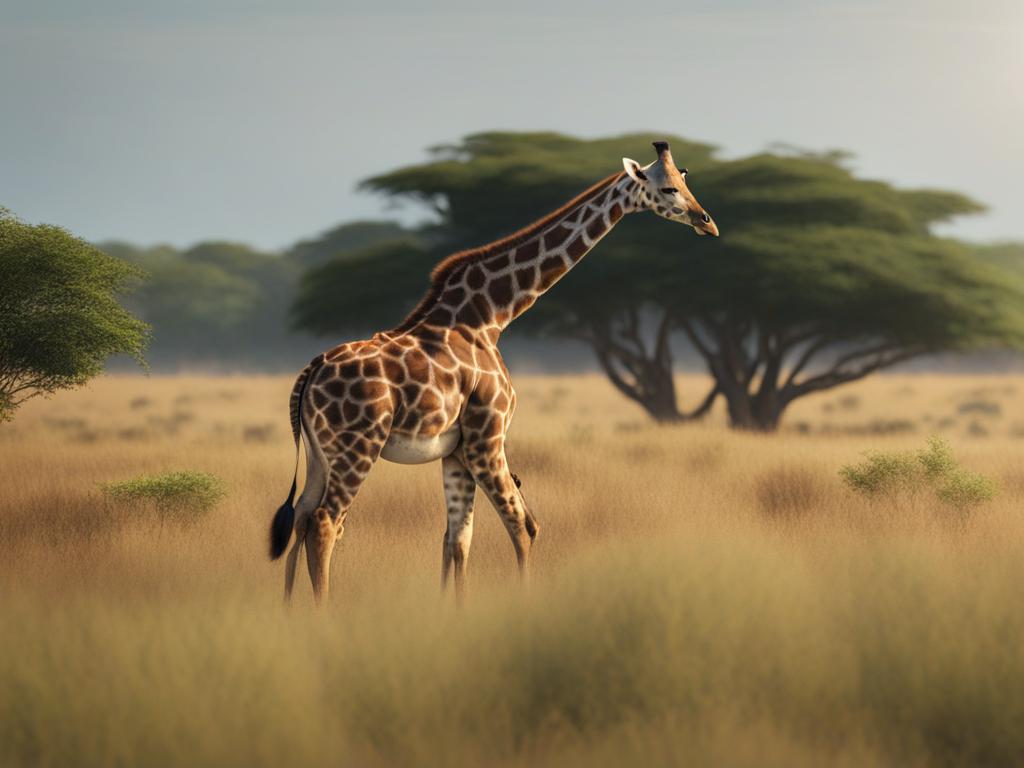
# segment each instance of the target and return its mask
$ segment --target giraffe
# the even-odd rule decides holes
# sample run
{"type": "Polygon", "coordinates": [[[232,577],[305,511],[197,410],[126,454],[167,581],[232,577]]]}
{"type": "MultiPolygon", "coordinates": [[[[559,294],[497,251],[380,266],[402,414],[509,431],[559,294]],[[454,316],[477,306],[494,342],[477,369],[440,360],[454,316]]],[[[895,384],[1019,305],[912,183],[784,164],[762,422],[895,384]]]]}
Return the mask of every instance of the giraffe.
{"type": "Polygon", "coordinates": [[[290,416],[296,451],[296,471],[287,501],[278,509],[271,526],[271,559],[281,557],[295,533],[286,561],[285,598],[290,600],[299,556],[304,545],[315,599],[319,604],[327,597],[331,554],[343,532],[346,516],[363,482],[378,458],[409,465],[440,460],[448,524],[442,542],[442,591],[453,572],[456,597],[461,602],[473,529],[473,507],[476,488],[481,489],[499,515],[511,539],[521,575],[526,577],[530,550],[539,528],[506,461],[505,438],[516,406],[516,396],[497,345],[501,332],[577,263],[628,213],[649,210],[664,218],[689,225],[700,235],[718,235],[717,227],[686,186],[686,168],[676,168],[667,142],[654,142],[657,158],[645,167],[627,157],[622,160],[624,169],[598,182],[555,211],[514,234],[487,245],[451,255],[434,268],[428,293],[400,325],[365,340],[342,344],[314,358],[297,377],[290,399],[290,416]],[[301,495],[295,504],[300,441],[306,445],[307,475],[301,495]]]}

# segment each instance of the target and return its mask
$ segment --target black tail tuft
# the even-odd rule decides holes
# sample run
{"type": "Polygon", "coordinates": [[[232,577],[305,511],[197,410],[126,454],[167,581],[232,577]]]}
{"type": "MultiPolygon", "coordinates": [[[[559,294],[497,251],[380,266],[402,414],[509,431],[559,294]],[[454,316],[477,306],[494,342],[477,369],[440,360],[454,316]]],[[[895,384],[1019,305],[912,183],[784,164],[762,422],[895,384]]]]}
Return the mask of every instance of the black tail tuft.
{"type": "Polygon", "coordinates": [[[286,549],[291,538],[294,526],[295,510],[293,504],[294,495],[296,488],[294,480],[292,490],[289,497],[276,513],[273,520],[270,533],[270,556],[272,560],[279,558],[286,549]]]}

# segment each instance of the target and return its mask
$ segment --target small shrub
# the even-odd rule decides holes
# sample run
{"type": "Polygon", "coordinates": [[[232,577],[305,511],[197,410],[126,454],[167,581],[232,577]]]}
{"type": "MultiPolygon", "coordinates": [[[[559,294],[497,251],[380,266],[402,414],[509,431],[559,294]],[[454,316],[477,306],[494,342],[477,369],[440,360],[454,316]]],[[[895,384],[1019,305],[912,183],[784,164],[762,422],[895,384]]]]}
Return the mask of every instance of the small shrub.
{"type": "Polygon", "coordinates": [[[967,433],[973,437],[985,437],[989,435],[989,430],[982,423],[977,420],[972,420],[967,429],[967,433]]]}
{"type": "Polygon", "coordinates": [[[71,439],[77,442],[84,443],[95,443],[100,439],[101,434],[98,430],[92,429],[86,429],[84,428],[71,435],[71,439]]]}
{"type": "Polygon", "coordinates": [[[845,483],[854,491],[871,497],[886,496],[893,499],[903,491],[912,491],[917,484],[920,468],[913,453],[905,452],[901,453],[891,452],[874,452],[866,455],[865,461],[858,465],[847,465],[840,470],[840,474],[845,483]]]}
{"type": "Polygon", "coordinates": [[[908,497],[912,498],[931,490],[939,501],[963,513],[994,497],[997,489],[994,481],[980,474],[970,472],[958,464],[948,443],[940,437],[931,436],[925,449],[914,452],[875,452],[867,454],[862,464],[844,466],[839,473],[849,488],[868,497],[884,498],[895,504],[908,497]]]}
{"type": "Polygon", "coordinates": [[[1002,410],[1000,403],[983,399],[976,399],[963,402],[958,406],[958,412],[962,414],[978,414],[988,416],[997,416],[1001,414],[1002,410]]]}
{"type": "Polygon", "coordinates": [[[854,394],[850,394],[844,396],[838,400],[839,407],[846,411],[856,410],[860,404],[860,397],[854,394]]]}
{"type": "Polygon", "coordinates": [[[74,431],[86,428],[87,424],[85,419],[76,417],[60,418],[53,417],[44,419],[44,423],[55,429],[62,430],[67,430],[74,431]]]}
{"type": "Polygon", "coordinates": [[[127,427],[117,431],[117,435],[118,439],[131,441],[144,439],[148,437],[147,431],[141,427],[127,427]]]}
{"type": "Polygon", "coordinates": [[[615,432],[626,433],[642,432],[645,429],[647,425],[639,421],[624,421],[622,422],[617,422],[614,426],[615,432]]]}
{"type": "Polygon", "coordinates": [[[957,468],[946,476],[943,484],[936,488],[936,495],[943,502],[961,512],[967,512],[984,502],[992,500],[998,491],[994,481],[980,474],[957,468]]]}
{"type": "Polygon", "coordinates": [[[210,511],[226,494],[226,488],[222,480],[211,474],[189,471],[182,471],[152,476],[143,476],[119,482],[108,483],[101,486],[104,493],[114,502],[131,505],[152,503],[160,519],[161,525],[167,520],[184,525],[192,524],[210,511]]]}
{"type": "Polygon", "coordinates": [[[929,480],[937,480],[948,476],[953,472],[957,471],[958,465],[947,442],[936,436],[929,437],[927,448],[917,453],[916,457],[922,468],[925,476],[929,480]]]}
{"type": "Polygon", "coordinates": [[[692,471],[699,473],[705,473],[715,471],[723,464],[725,457],[725,448],[723,444],[715,442],[697,443],[689,450],[686,461],[692,471]]]}
{"type": "Polygon", "coordinates": [[[915,423],[911,420],[907,419],[891,419],[889,420],[874,420],[865,427],[865,432],[869,434],[885,435],[914,432],[917,428],[915,423]]]}
{"type": "Polygon", "coordinates": [[[820,476],[804,467],[780,467],[761,474],[755,482],[755,490],[760,510],[768,517],[774,519],[783,519],[796,517],[826,504],[828,489],[820,476]]]}
{"type": "Polygon", "coordinates": [[[273,424],[250,424],[243,427],[243,439],[247,442],[268,442],[274,437],[275,427],[273,424]]]}

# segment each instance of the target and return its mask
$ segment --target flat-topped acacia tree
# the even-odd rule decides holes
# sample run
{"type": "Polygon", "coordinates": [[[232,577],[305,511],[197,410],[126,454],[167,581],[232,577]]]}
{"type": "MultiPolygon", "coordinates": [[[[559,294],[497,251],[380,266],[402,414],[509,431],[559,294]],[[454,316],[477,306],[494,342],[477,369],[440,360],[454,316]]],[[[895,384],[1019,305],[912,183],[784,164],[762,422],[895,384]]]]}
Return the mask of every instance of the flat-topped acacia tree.
{"type": "MultiPolygon", "coordinates": [[[[982,208],[959,193],[937,190],[902,190],[884,182],[859,179],[845,166],[843,154],[762,154],[730,161],[716,159],[712,146],[669,136],[676,158],[686,158],[696,193],[724,228],[719,240],[684,238],[666,222],[627,220],[604,242],[602,249],[511,328],[515,331],[585,340],[613,384],[658,421],[669,422],[700,416],[722,395],[734,427],[774,430],[787,406],[797,398],[852,381],[889,366],[932,352],[1021,346],[1024,336],[1024,292],[1019,281],[980,259],[964,245],[932,234],[931,226],[982,208]],[[673,378],[673,336],[687,339],[704,361],[713,380],[691,411],[681,411],[673,378]]],[[[395,239],[342,255],[309,274],[296,304],[300,326],[328,333],[357,325],[367,311],[396,318],[418,298],[423,270],[443,252],[495,239],[515,221],[534,218],[608,169],[608,156],[629,156],[656,136],[638,135],[588,140],[547,133],[485,133],[434,150],[432,160],[365,180],[364,188],[421,205],[436,215],[419,242],[395,239]]]]}

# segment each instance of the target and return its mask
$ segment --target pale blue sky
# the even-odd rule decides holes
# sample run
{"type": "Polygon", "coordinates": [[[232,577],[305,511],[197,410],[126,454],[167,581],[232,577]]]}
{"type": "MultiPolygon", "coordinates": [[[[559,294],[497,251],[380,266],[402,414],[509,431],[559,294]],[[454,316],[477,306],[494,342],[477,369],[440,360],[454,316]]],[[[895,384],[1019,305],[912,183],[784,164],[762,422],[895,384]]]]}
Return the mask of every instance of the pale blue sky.
{"type": "Polygon", "coordinates": [[[641,129],[664,130],[720,145],[727,156],[755,151],[774,141],[854,151],[859,172],[905,185],[951,187],[973,195],[993,210],[953,228],[955,234],[976,239],[1024,238],[1021,186],[1024,170],[1024,6],[1019,0],[860,0],[855,2],[743,1],[648,3],[519,0],[500,4],[478,2],[430,3],[378,2],[385,10],[365,11],[367,3],[246,1],[0,0],[0,203],[27,220],[59,223],[92,240],[113,238],[181,244],[218,236],[278,248],[342,221],[387,213],[380,199],[353,189],[359,178],[425,158],[424,147],[486,129],[551,129],[590,137],[641,129]]]}

